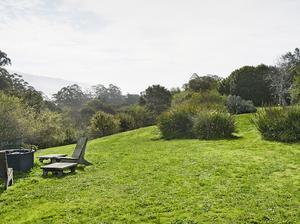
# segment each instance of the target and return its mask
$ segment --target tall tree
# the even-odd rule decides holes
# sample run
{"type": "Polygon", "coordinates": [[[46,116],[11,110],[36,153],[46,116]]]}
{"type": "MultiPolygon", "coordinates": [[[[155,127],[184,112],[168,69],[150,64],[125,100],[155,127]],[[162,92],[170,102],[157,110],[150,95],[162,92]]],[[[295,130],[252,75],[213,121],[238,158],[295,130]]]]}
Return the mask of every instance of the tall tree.
{"type": "Polygon", "coordinates": [[[218,89],[218,91],[222,94],[239,96],[246,100],[252,100],[255,105],[258,106],[265,104],[270,104],[272,101],[272,97],[271,93],[269,89],[269,83],[266,78],[272,69],[271,67],[262,64],[255,67],[253,66],[245,66],[232,72],[228,77],[220,82],[218,89]]]}
{"type": "Polygon", "coordinates": [[[10,74],[3,66],[9,65],[11,64],[11,60],[7,57],[7,54],[1,51],[0,52],[0,88],[3,92],[12,96],[15,96],[21,99],[24,103],[33,108],[37,111],[40,111],[43,105],[43,98],[42,93],[36,90],[25,81],[24,80],[21,75],[15,74],[17,73],[10,74]]]}
{"type": "Polygon", "coordinates": [[[209,90],[216,89],[219,81],[220,81],[220,77],[213,75],[198,76],[195,72],[191,77],[188,83],[184,85],[185,90],[189,90],[197,92],[204,92],[209,90]]]}
{"type": "Polygon", "coordinates": [[[150,111],[157,115],[168,109],[171,105],[171,101],[172,97],[171,93],[165,87],[158,85],[154,85],[149,87],[141,94],[141,101],[140,99],[141,104],[144,104],[149,110],[150,111]]]}
{"type": "Polygon", "coordinates": [[[101,100],[106,103],[108,103],[114,105],[122,105],[125,101],[125,97],[123,96],[120,88],[112,84],[109,85],[107,89],[103,84],[99,84],[93,87],[95,94],[96,98],[97,98],[101,100]]]}
{"type": "Polygon", "coordinates": [[[85,102],[86,98],[86,97],[80,86],[76,85],[78,84],[74,84],[66,87],[64,87],[55,94],[53,94],[54,99],[56,104],[62,107],[66,106],[69,107],[79,107],[85,102]]]}
{"type": "Polygon", "coordinates": [[[275,70],[272,71],[267,78],[270,82],[271,89],[273,94],[276,99],[278,104],[283,105],[287,105],[290,100],[290,94],[292,90],[292,86],[296,73],[296,67],[297,65],[300,61],[300,51],[297,47],[293,52],[288,52],[280,57],[276,65],[275,70]]]}
{"type": "Polygon", "coordinates": [[[6,65],[10,65],[11,63],[10,57],[9,59],[7,55],[7,54],[3,52],[0,50],[0,67],[2,67],[6,65]]]}
{"type": "Polygon", "coordinates": [[[138,104],[139,100],[139,96],[140,97],[138,94],[126,94],[125,99],[125,101],[127,105],[131,105],[138,104]]]}
{"type": "Polygon", "coordinates": [[[300,101],[300,62],[296,67],[294,71],[295,71],[295,76],[291,91],[292,104],[293,103],[299,103],[300,101]]]}

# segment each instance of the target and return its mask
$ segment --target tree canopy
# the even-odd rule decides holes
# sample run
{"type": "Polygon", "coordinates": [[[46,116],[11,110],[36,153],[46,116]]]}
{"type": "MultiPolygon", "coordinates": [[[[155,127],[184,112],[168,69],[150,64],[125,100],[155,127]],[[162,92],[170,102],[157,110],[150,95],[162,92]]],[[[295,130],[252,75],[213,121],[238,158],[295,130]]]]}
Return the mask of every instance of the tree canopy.
{"type": "Polygon", "coordinates": [[[203,92],[211,90],[216,88],[218,84],[218,83],[221,79],[221,78],[215,75],[212,75],[198,76],[195,72],[191,77],[188,83],[184,85],[185,90],[189,90],[197,92],[203,92]]]}
{"type": "Polygon", "coordinates": [[[149,110],[155,114],[159,114],[166,110],[171,106],[171,102],[172,96],[169,90],[168,91],[165,87],[158,85],[153,85],[149,87],[141,94],[141,98],[140,102],[141,104],[146,106],[149,110]]]}
{"type": "Polygon", "coordinates": [[[234,71],[225,79],[221,81],[218,89],[221,94],[232,95],[239,96],[246,100],[250,100],[257,106],[265,104],[270,104],[272,101],[272,96],[270,90],[269,83],[267,79],[268,74],[271,72],[272,68],[263,64],[256,66],[244,66],[234,71]]]}
{"type": "Polygon", "coordinates": [[[86,97],[80,86],[76,85],[78,84],[72,84],[74,85],[69,85],[71,86],[64,87],[55,94],[53,96],[57,105],[61,106],[78,107],[82,105],[86,99],[86,97]]]}

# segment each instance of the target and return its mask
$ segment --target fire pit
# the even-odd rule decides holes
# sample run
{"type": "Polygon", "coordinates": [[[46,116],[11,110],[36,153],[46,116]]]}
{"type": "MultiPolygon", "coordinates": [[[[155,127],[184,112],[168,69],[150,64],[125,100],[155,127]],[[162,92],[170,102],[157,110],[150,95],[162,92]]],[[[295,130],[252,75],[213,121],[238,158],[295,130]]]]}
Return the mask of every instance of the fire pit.
{"type": "Polygon", "coordinates": [[[9,150],[5,150],[7,155],[7,157],[8,167],[13,168],[13,170],[24,172],[25,172],[31,169],[34,165],[34,150],[28,149],[11,149],[9,150]]]}

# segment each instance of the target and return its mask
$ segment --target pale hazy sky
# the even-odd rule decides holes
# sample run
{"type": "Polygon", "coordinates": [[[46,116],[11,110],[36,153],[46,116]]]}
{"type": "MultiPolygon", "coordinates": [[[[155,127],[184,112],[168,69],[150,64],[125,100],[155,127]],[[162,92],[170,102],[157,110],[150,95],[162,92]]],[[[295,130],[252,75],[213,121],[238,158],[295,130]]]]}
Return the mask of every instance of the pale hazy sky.
{"type": "Polygon", "coordinates": [[[0,49],[5,52],[11,57],[13,65],[11,69],[21,72],[44,76],[57,77],[92,84],[107,84],[112,83],[120,87],[125,92],[138,93],[151,84],[161,84],[167,87],[182,86],[195,71],[198,75],[213,74],[225,77],[233,70],[243,65],[255,65],[260,63],[273,64],[279,55],[300,46],[300,0],[119,0],[0,0],[0,49]]]}

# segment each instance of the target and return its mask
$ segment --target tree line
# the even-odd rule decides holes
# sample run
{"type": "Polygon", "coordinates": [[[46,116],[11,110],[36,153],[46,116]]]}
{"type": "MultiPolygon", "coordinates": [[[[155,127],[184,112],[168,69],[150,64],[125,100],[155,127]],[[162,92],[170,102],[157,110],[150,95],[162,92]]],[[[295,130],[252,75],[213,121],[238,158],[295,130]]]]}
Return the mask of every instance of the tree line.
{"type": "Polygon", "coordinates": [[[64,87],[54,94],[51,100],[47,99],[19,75],[9,73],[5,68],[11,64],[11,60],[5,52],[0,51],[0,148],[13,147],[18,144],[28,147],[34,145],[41,148],[65,144],[74,143],[79,136],[85,135],[94,138],[155,124],[158,116],[178,104],[200,105],[202,107],[216,107],[225,108],[228,99],[227,105],[232,105],[228,112],[239,111],[232,107],[238,102],[245,108],[250,107],[249,111],[253,111],[252,103],[256,106],[283,105],[297,104],[300,100],[300,52],[297,47],[293,52],[287,52],[280,57],[275,65],[244,66],[234,71],[225,79],[215,75],[208,75],[200,76],[195,73],[191,77],[189,81],[180,88],[168,89],[160,85],[149,86],[146,90],[139,94],[129,94],[123,95],[120,88],[112,84],[106,87],[100,84],[93,86],[89,91],[84,91],[76,84],[64,87]]]}

